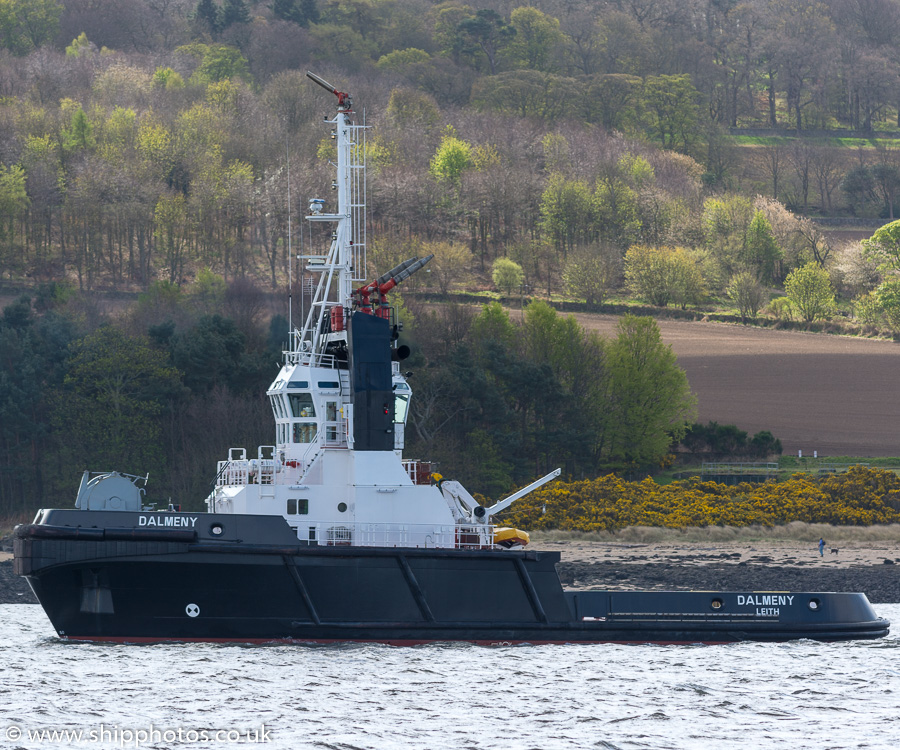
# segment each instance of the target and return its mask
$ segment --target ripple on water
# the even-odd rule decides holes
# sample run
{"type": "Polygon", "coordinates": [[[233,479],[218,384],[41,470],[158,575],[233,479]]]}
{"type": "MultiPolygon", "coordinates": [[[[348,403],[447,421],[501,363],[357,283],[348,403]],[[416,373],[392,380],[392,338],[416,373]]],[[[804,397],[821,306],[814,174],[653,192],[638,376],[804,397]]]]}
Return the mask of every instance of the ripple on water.
{"type": "MultiPolygon", "coordinates": [[[[0,697],[0,719],[28,728],[95,728],[101,724],[131,729],[246,730],[265,726],[272,736],[265,746],[272,749],[331,748],[342,750],[398,750],[449,747],[477,750],[564,750],[593,747],[610,750],[714,748],[725,750],[759,746],[895,749],[900,743],[896,696],[900,681],[895,653],[900,638],[832,645],[803,641],[786,644],[735,644],[728,646],[554,646],[486,648],[449,643],[402,649],[370,644],[326,646],[179,644],[129,646],[64,642],[54,636],[39,606],[0,604],[0,661],[4,666],[0,697]]],[[[879,613],[900,622],[900,605],[879,605],[879,613]]]]}

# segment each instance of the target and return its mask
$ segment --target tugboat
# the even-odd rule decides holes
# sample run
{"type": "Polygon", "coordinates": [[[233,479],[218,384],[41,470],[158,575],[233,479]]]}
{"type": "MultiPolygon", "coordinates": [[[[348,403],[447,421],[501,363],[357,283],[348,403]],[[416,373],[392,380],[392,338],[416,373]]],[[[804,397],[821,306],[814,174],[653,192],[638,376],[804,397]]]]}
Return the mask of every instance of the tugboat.
{"type": "Polygon", "coordinates": [[[329,120],[336,143],[336,210],[328,214],[323,199],[311,199],[308,220],[334,226],[326,254],[300,256],[318,281],[302,328],[293,328],[283,367],[267,391],[275,421],[275,445],[258,447],[255,457],[235,448],[219,464],[206,512],[155,509],[144,502],[145,478],[113,472],[83,474],[74,509],[41,509],[32,523],[17,527],[14,540],[15,572],[25,576],[59,636],[71,640],[128,642],[231,641],[244,643],[369,641],[400,645],[452,640],[482,644],[631,642],[712,643],[798,639],[841,640],[885,637],[890,623],[876,615],[864,594],[838,593],[564,591],[555,568],[560,553],[527,550],[528,534],[494,526],[493,517],[525,494],[559,476],[559,469],[490,507],[483,506],[459,482],[441,477],[428,462],[403,459],[405,424],[412,392],[400,364],[410,352],[398,343],[400,327],[386,293],[428,263],[432,256],[410,259],[371,282],[365,279],[365,126],[354,123],[351,97],[310,72],[309,78],[337,96],[337,113],[329,120]]]}

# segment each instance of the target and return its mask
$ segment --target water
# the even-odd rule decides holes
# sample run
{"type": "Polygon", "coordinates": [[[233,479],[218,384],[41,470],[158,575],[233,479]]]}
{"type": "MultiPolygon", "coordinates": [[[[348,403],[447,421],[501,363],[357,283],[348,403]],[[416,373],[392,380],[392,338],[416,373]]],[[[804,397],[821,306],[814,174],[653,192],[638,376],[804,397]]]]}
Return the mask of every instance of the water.
{"type": "MultiPolygon", "coordinates": [[[[796,749],[897,748],[900,742],[900,634],[878,641],[825,644],[810,642],[716,646],[634,646],[606,645],[485,648],[466,645],[434,645],[406,649],[375,645],[242,647],[209,644],[134,646],[65,643],[55,638],[48,620],[37,605],[0,605],[0,748],[211,748],[263,746],[268,750],[325,749],[485,748],[559,750],[574,748],[770,748],[796,749]],[[82,732],[67,738],[29,739],[26,733],[40,730],[82,732]]],[[[878,613],[900,624],[900,604],[875,606],[878,613]]]]}

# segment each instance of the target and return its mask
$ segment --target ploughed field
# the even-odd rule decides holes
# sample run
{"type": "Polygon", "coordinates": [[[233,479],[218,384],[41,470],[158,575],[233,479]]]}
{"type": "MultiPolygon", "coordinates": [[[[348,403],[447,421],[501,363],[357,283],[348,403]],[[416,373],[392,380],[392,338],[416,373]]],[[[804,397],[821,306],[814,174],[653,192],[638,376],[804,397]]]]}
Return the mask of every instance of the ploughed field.
{"type": "MultiPolygon", "coordinates": [[[[658,323],[664,342],[671,345],[698,401],[698,421],[735,425],[751,434],[767,429],[782,441],[785,454],[812,456],[815,450],[819,456],[900,456],[900,344],[889,341],[756,328],[748,326],[660,319],[658,323]]],[[[614,337],[619,317],[607,315],[576,314],[581,326],[614,337]]]]}

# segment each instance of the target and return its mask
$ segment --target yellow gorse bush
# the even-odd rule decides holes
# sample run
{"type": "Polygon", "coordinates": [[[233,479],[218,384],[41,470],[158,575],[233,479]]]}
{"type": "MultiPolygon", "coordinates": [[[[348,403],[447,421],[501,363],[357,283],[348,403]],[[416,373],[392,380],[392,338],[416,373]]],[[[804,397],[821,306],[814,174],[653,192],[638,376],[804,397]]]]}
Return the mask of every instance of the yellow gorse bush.
{"type": "Polygon", "coordinates": [[[672,528],[718,526],[780,525],[795,521],[841,525],[874,525],[900,522],[900,478],[893,472],[854,466],[846,473],[819,478],[798,472],[785,481],[759,484],[743,483],[732,486],[692,479],[659,486],[651,479],[631,483],[613,474],[591,480],[555,483],[520,500],[498,518],[504,524],[528,530],[610,531],[630,526],[651,526],[672,528]]]}

